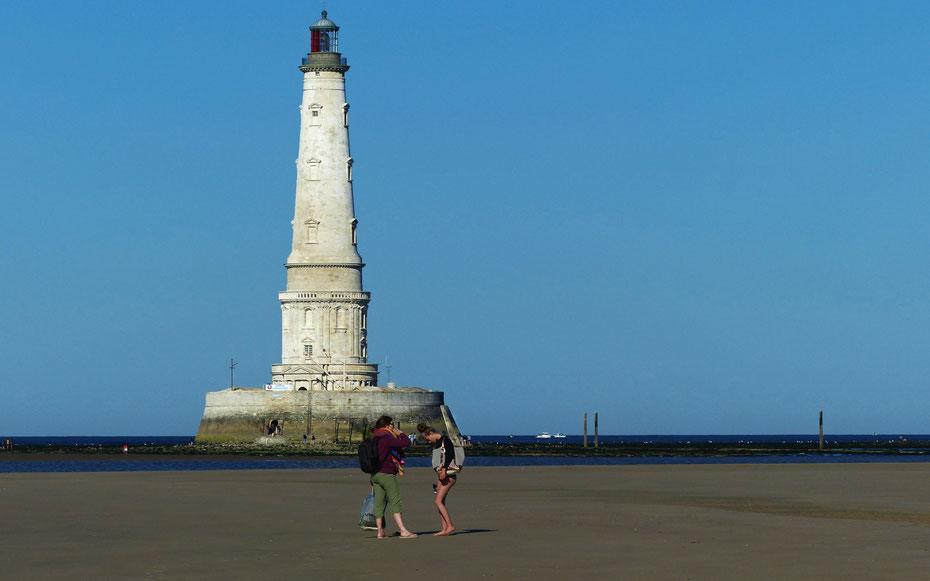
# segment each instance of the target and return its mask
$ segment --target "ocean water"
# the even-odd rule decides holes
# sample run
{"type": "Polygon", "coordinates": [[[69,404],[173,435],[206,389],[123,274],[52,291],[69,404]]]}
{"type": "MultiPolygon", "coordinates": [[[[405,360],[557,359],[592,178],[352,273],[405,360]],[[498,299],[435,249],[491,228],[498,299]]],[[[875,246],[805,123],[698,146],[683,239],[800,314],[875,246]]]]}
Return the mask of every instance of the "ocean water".
{"type": "MultiPolygon", "coordinates": [[[[597,438],[603,443],[651,443],[674,444],[707,443],[721,444],[732,443],[819,443],[819,434],[763,434],[741,435],[736,434],[712,435],[703,434],[681,435],[602,435],[597,438]]],[[[930,435],[924,434],[824,434],[824,441],[834,443],[858,442],[877,443],[898,442],[902,437],[907,440],[925,442],[930,441],[930,435]]],[[[535,435],[471,435],[472,442],[483,443],[583,443],[584,435],[567,435],[563,438],[540,439],[535,435]]],[[[588,433],[589,444],[594,441],[593,433],[588,433]]]]}
{"type": "MultiPolygon", "coordinates": [[[[0,460],[0,473],[31,472],[88,472],[226,470],[313,469],[329,468],[358,470],[357,459],[349,457],[290,458],[280,457],[229,457],[222,459],[206,459],[188,456],[175,459],[140,459],[131,455],[110,455],[100,460],[68,460],[66,456],[61,459],[22,460],[13,455],[0,460]]],[[[826,453],[814,454],[797,453],[772,455],[763,454],[746,457],[639,457],[627,458],[547,456],[519,457],[492,457],[470,456],[466,466],[588,466],[660,465],[677,464],[766,464],[930,462],[930,455],[899,455],[826,453]]],[[[599,442],[662,443],[774,443],[819,442],[819,436],[803,435],[604,435],[599,437],[599,442]]],[[[12,437],[13,445],[46,446],[111,446],[172,445],[189,443],[193,438],[188,436],[82,436],[78,437],[12,437]]],[[[483,435],[471,437],[473,442],[499,443],[581,443],[584,437],[580,435],[540,440],[533,435],[483,435]]],[[[833,443],[856,442],[886,443],[899,441],[899,436],[915,442],[929,442],[930,435],[868,435],[825,435],[825,441],[833,443]]],[[[430,459],[422,457],[412,457],[407,460],[410,467],[429,467],[430,459]]],[[[0,443],[8,438],[0,436],[0,443]]]]}
{"type": "Polygon", "coordinates": [[[174,445],[188,443],[194,441],[194,436],[19,436],[0,436],[0,445],[8,439],[15,445],[32,446],[53,446],[57,447],[70,446],[80,447],[89,446],[121,446],[125,444],[130,446],[149,445],[174,445]]]}

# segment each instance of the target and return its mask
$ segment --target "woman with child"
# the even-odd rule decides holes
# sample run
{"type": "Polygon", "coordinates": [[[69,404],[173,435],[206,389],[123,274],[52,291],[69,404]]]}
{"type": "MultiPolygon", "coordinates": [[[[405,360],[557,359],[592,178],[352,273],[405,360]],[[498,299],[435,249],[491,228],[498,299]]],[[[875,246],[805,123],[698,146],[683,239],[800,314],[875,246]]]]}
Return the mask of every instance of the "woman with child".
{"type": "Polygon", "coordinates": [[[397,478],[398,474],[403,475],[405,460],[403,449],[411,445],[410,440],[406,434],[400,430],[396,429],[392,417],[384,415],[376,421],[374,432],[372,436],[378,443],[379,459],[383,458],[379,472],[372,475],[371,480],[375,495],[375,506],[374,513],[378,531],[377,538],[385,538],[384,525],[385,508],[389,508],[400,531],[400,537],[407,539],[417,537],[417,534],[410,532],[405,526],[401,515],[402,503],[397,478]]]}

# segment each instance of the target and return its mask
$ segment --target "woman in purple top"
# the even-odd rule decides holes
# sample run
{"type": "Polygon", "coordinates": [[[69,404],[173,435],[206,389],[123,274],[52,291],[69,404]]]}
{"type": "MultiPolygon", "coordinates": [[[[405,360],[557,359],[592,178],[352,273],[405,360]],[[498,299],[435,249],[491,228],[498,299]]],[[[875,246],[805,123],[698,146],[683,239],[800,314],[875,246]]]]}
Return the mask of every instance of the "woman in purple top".
{"type": "Polygon", "coordinates": [[[407,435],[399,430],[395,429],[392,418],[388,416],[381,416],[376,423],[372,437],[378,442],[379,458],[383,458],[381,469],[371,477],[371,483],[374,489],[375,497],[375,507],[374,512],[378,532],[377,539],[386,538],[383,525],[385,510],[388,506],[400,531],[401,538],[416,538],[416,534],[409,531],[404,525],[401,514],[402,505],[397,478],[398,474],[403,474],[405,460],[403,448],[409,447],[411,443],[407,435]]]}

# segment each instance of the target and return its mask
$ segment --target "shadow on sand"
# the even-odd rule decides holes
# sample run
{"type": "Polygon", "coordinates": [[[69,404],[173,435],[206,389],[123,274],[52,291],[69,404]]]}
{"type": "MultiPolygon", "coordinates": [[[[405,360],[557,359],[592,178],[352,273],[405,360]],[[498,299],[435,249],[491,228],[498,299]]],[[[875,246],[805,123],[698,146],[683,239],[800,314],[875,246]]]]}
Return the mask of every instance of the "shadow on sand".
{"type": "MultiPolygon", "coordinates": [[[[451,536],[463,535],[464,534],[483,533],[498,532],[494,529],[467,529],[459,530],[457,529],[451,536]]],[[[431,535],[440,531],[436,530],[429,531],[424,531],[417,534],[424,535],[431,535]]]]}

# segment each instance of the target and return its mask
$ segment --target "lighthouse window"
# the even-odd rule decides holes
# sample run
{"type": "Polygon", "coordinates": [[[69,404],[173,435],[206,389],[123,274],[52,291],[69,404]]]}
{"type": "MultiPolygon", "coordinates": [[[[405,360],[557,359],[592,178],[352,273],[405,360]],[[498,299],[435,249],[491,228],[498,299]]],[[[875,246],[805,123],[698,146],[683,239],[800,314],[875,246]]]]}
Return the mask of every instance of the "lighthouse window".
{"type": "Polygon", "coordinates": [[[307,237],[306,244],[317,244],[319,241],[318,230],[319,222],[311,219],[306,221],[305,225],[307,228],[307,237]]]}
{"type": "Polygon", "coordinates": [[[349,158],[346,163],[347,175],[347,181],[352,182],[353,178],[352,173],[352,167],[354,162],[354,158],[349,158]]]}
{"type": "Polygon", "coordinates": [[[321,125],[321,119],[319,114],[322,105],[314,104],[310,106],[311,115],[310,124],[312,126],[317,126],[321,125]]]}
{"type": "Polygon", "coordinates": [[[320,161],[315,159],[307,160],[307,179],[311,181],[317,181],[320,179],[319,172],[320,161]]]}
{"type": "Polygon", "coordinates": [[[313,353],[313,345],[304,345],[304,355],[308,357],[312,357],[313,353]]]}

